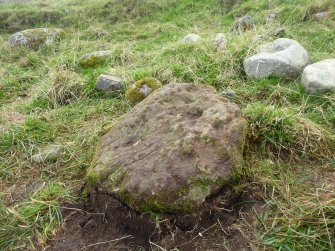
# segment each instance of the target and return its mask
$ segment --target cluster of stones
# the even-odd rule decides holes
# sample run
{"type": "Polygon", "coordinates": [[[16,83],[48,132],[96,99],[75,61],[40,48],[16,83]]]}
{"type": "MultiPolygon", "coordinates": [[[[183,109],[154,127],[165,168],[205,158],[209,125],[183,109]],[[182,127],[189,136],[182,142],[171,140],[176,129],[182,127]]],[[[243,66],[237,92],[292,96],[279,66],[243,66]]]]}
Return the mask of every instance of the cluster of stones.
{"type": "MultiPolygon", "coordinates": [[[[231,30],[233,35],[239,35],[246,32],[251,31],[255,28],[255,25],[253,20],[251,16],[244,16],[240,18],[234,23],[234,24],[231,30]]],[[[224,50],[226,48],[227,44],[227,37],[222,33],[217,33],[214,39],[214,46],[215,50],[220,51],[224,50]]],[[[282,36],[285,32],[285,28],[279,28],[275,30],[262,35],[256,35],[254,38],[254,42],[259,41],[269,37],[278,37],[282,36]]],[[[197,42],[201,41],[201,37],[199,35],[195,34],[189,34],[184,37],[180,40],[184,43],[197,43],[197,42]]],[[[277,13],[271,13],[266,17],[266,21],[269,22],[273,21],[278,15],[277,13]]]]}
{"type": "MultiPolygon", "coordinates": [[[[233,34],[237,35],[251,30],[255,28],[255,26],[252,17],[248,16],[244,16],[236,21],[233,26],[232,31],[233,34]]],[[[214,47],[217,51],[221,51],[225,49],[227,44],[227,40],[226,36],[222,33],[217,33],[214,39],[214,47]]],[[[199,35],[195,34],[189,34],[184,37],[180,40],[184,43],[196,43],[200,41],[201,41],[201,37],[199,35]]]]}
{"type": "MultiPolygon", "coordinates": [[[[136,81],[134,84],[130,85],[126,92],[125,97],[128,102],[132,105],[135,105],[143,100],[153,92],[158,89],[162,86],[159,80],[151,77],[146,77],[146,78],[136,81]]],[[[96,89],[101,92],[108,95],[116,95],[120,94],[121,90],[124,89],[124,81],[117,77],[109,75],[103,74],[98,77],[96,84],[96,89]]]]}
{"type": "Polygon", "coordinates": [[[307,51],[295,40],[284,38],[279,38],[273,42],[264,44],[257,48],[257,54],[247,58],[244,61],[244,68],[247,75],[249,77],[257,79],[266,78],[271,76],[275,76],[290,79],[298,79],[302,74],[302,82],[308,92],[313,93],[321,91],[326,91],[335,90],[335,59],[328,59],[312,64],[307,51]]]}
{"type": "MultiPolygon", "coordinates": [[[[313,93],[320,91],[327,91],[335,89],[335,68],[334,59],[329,59],[310,65],[311,61],[305,48],[296,41],[288,38],[279,38],[273,42],[258,46],[256,55],[246,58],[243,63],[245,71],[248,77],[259,79],[274,76],[292,79],[298,79],[302,74],[302,82],[308,92],[313,93]]],[[[249,16],[243,16],[236,21],[232,28],[232,34],[237,35],[255,29],[253,19],[249,16]]],[[[285,28],[280,28],[263,35],[258,35],[253,38],[255,42],[260,41],[268,37],[282,37],[285,33],[285,28]]],[[[228,41],[223,33],[218,33],[214,40],[214,46],[216,50],[224,50],[228,41]]],[[[181,40],[185,43],[195,43],[201,40],[200,36],[196,34],[189,34],[181,40]]],[[[320,21],[328,17],[326,12],[314,13],[313,18],[320,21]]],[[[280,15],[277,13],[269,13],[265,19],[268,22],[272,22],[280,15]]]]}

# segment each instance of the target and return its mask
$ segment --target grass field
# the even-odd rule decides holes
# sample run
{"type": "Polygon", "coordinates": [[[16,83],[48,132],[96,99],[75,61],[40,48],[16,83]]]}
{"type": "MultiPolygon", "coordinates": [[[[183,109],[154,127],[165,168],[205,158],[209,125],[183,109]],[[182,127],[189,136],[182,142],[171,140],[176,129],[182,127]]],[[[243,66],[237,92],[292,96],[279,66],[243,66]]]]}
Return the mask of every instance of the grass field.
{"type": "Polygon", "coordinates": [[[278,78],[251,80],[245,77],[242,62],[245,57],[254,53],[257,45],[275,39],[271,36],[260,42],[253,42],[253,37],[283,27],[286,31],[285,37],[295,39],[305,47],[313,62],[335,57],[335,0],[229,0],[225,1],[205,0],[68,0],[50,1],[34,0],[27,3],[5,3],[0,5],[0,250],[41,248],[62,222],[61,207],[65,202],[77,200],[78,195],[76,191],[82,184],[100,138],[105,133],[131,108],[123,98],[124,93],[117,97],[111,97],[97,92],[94,87],[97,77],[104,72],[123,78],[128,85],[146,76],[156,77],[164,84],[172,82],[188,82],[213,85],[220,94],[227,88],[235,90],[237,97],[232,100],[239,104],[250,126],[245,154],[246,164],[239,174],[240,180],[235,189],[253,194],[254,198],[265,200],[270,209],[266,214],[259,216],[260,227],[257,233],[258,246],[271,250],[335,250],[335,93],[329,93],[310,95],[306,93],[299,79],[290,81],[278,78]],[[26,48],[12,49],[7,42],[9,35],[20,30],[39,27],[52,27],[65,29],[67,36],[52,46],[43,46],[36,50],[26,48]],[[32,154],[53,142],[64,146],[63,157],[55,163],[36,164],[31,161],[32,154]],[[93,68],[83,68],[77,63],[82,55],[97,50],[111,50],[113,57],[103,65],[93,68]],[[231,35],[231,28],[236,18],[246,13],[254,18],[256,30],[237,36],[231,35]],[[228,45],[225,50],[218,52],[214,50],[213,43],[215,35],[220,32],[227,34],[228,45]],[[188,33],[197,33],[204,39],[198,44],[183,44],[179,41],[188,33]],[[324,21],[315,21],[312,15],[320,11],[327,11],[328,15],[324,21]],[[265,22],[265,16],[272,12],[280,13],[274,22],[265,22]],[[62,98],[69,93],[75,92],[70,102],[62,98]]]}

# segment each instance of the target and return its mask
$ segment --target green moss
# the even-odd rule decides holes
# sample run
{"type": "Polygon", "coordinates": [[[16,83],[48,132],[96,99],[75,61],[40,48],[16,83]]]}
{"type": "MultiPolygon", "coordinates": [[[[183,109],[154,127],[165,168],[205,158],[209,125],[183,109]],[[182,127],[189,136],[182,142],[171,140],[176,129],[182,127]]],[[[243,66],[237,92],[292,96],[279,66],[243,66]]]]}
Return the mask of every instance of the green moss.
{"type": "Polygon", "coordinates": [[[116,195],[117,197],[130,207],[135,210],[140,212],[155,213],[172,213],[170,212],[179,213],[186,213],[194,211],[194,202],[188,196],[188,188],[182,188],[177,191],[167,191],[159,196],[155,195],[149,195],[143,196],[143,194],[138,194],[130,193],[124,189],[120,186],[116,195]],[[182,198],[180,200],[174,200],[169,198],[176,197],[178,194],[178,198],[182,198]],[[171,202],[175,201],[175,203],[171,202]]]}
{"type": "Polygon", "coordinates": [[[108,58],[109,57],[101,56],[92,56],[90,57],[79,60],[81,61],[79,62],[82,67],[92,67],[105,63],[108,58]]]}
{"type": "MultiPolygon", "coordinates": [[[[178,201],[175,203],[170,203],[172,202],[165,200],[160,199],[163,198],[168,198],[172,196],[176,196],[174,191],[172,195],[171,192],[167,192],[167,193],[162,195],[158,197],[153,196],[144,201],[138,209],[142,212],[164,213],[170,213],[168,212],[179,213],[188,213],[192,212],[193,209],[194,211],[194,203],[192,200],[188,200],[178,201]]],[[[180,189],[180,191],[175,193],[180,197],[186,196],[187,189],[180,189]]]]}
{"type": "Polygon", "coordinates": [[[32,48],[36,48],[43,44],[47,44],[47,42],[50,38],[50,41],[56,41],[62,39],[60,38],[64,38],[66,33],[63,30],[59,29],[50,28],[48,29],[41,28],[37,29],[30,29],[23,31],[22,30],[23,35],[27,38],[28,42],[27,46],[32,48]]]}
{"type": "Polygon", "coordinates": [[[131,194],[123,189],[121,187],[117,194],[119,198],[135,210],[142,212],[163,213],[188,213],[193,212],[196,208],[201,206],[202,201],[211,193],[213,188],[219,188],[227,184],[229,182],[227,180],[220,178],[214,178],[209,175],[205,174],[193,180],[189,186],[181,188],[177,191],[167,191],[159,196],[153,195],[147,195],[144,200],[143,194],[131,194]]]}
{"type": "Polygon", "coordinates": [[[148,95],[162,86],[159,80],[156,79],[151,77],[147,77],[143,79],[136,82],[129,88],[128,89],[126,93],[126,99],[133,105],[140,102],[145,99],[148,95]],[[140,90],[143,88],[147,88],[146,89],[145,91],[140,90]]]}

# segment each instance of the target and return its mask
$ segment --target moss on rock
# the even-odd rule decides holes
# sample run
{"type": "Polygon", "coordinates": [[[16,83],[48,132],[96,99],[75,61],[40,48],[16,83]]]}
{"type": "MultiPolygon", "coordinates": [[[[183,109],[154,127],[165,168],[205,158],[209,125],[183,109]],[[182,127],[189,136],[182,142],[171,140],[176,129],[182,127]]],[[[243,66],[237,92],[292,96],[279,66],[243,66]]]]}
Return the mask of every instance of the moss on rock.
{"type": "Polygon", "coordinates": [[[54,28],[38,28],[36,29],[30,29],[18,32],[10,36],[8,41],[11,46],[23,46],[33,48],[37,48],[43,44],[47,45],[51,44],[60,39],[64,38],[66,33],[63,30],[54,28]]]}
{"type": "MultiPolygon", "coordinates": [[[[99,179],[94,185],[97,190],[116,197],[135,210],[142,212],[166,212],[177,213],[190,212],[201,208],[206,198],[213,196],[225,186],[231,184],[235,168],[243,164],[242,154],[245,135],[246,120],[242,118],[240,110],[237,105],[215,93],[215,89],[207,85],[184,84],[173,83],[165,86],[154,92],[137,105],[113,127],[110,133],[106,134],[103,138],[93,163],[88,171],[92,180],[96,180],[94,173],[98,175],[99,179]],[[216,127],[212,124],[220,119],[220,123],[216,127]]],[[[154,84],[158,87],[155,79],[148,78],[136,83],[134,89],[139,88],[144,85],[154,84]]]]}
{"type": "Polygon", "coordinates": [[[154,91],[161,87],[162,87],[162,85],[159,80],[156,79],[151,77],[147,77],[143,79],[136,82],[129,88],[128,89],[126,93],[126,99],[133,105],[142,101],[143,100],[154,91]]]}
{"type": "Polygon", "coordinates": [[[111,56],[111,52],[109,51],[97,51],[95,52],[89,53],[84,55],[80,60],[79,62],[82,67],[92,67],[105,63],[111,56]]]}

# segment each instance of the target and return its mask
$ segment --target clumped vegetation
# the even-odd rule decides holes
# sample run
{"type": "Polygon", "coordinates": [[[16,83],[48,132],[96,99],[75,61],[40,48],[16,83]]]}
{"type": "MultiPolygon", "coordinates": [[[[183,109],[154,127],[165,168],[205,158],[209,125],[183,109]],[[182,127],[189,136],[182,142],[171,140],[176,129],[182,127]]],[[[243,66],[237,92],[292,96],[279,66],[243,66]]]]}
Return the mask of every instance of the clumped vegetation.
{"type": "MultiPolygon", "coordinates": [[[[334,232],[335,206],[334,202],[335,180],[335,93],[308,95],[299,81],[271,78],[264,80],[251,80],[246,78],[242,64],[244,58],[254,53],[256,46],[261,42],[253,42],[253,36],[260,34],[266,34],[280,27],[286,28],[286,37],[299,41],[309,53],[312,61],[335,57],[334,39],[335,35],[335,6],[333,0],[312,1],[306,0],[287,1],[277,0],[234,1],[148,0],[137,1],[97,0],[82,1],[72,0],[49,1],[33,0],[29,3],[1,4],[0,15],[0,239],[0,249],[9,250],[17,248],[26,249],[44,245],[62,221],[60,209],[63,202],[73,200],[74,190],[81,185],[100,137],[110,129],[130,108],[123,96],[110,98],[94,90],[94,84],[99,75],[107,72],[123,79],[128,86],[145,77],[156,77],[163,85],[172,82],[190,82],[213,85],[221,94],[227,88],[234,90],[237,96],[231,100],[239,104],[250,125],[245,155],[247,164],[238,172],[239,181],[236,188],[266,202],[270,210],[264,215],[259,215],[257,246],[275,250],[333,250],[335,239],[334,232]],[[66,38],[51,46],[43,46],[35,50],[9,47],[6,41],[11,33],[24,29],[41,27],[62,28],[67,32],[66,38]],[[28,161],[36,149],[52,143],[62,144],[65,148],[65,155],[55,163],[37,165],[28,161]],[[82,55],[98,50],[107,50],[113,52],[110,63],[91,68],[82,68],[78,63],[82,55]],[[254,18],[256,29],[238,36],[231,35],[230,31],[235,19],[246,14],[254,18]],[[220,52],[214,51],[213,40],[218,31],[227,34],[227,48],[220,52]],[[194,44],[181,44],[180,39],[188,33],[197,33],[203,38],[201,42],[194,44]],[[319,11],[327,11],[327,18],[317,22],[312,16],[319,11]],[[270,13],[280,13],[273,22],[265,23],[265,16],[270,13]],[[42,186],[31,186],[35,181],[42,186]]],[[[272,37],[266,37],[264,41],[270,41],[272,37]]]]}
{"type": "Polygon", "coordinates": [[[277,205],[279,209],[276,214],[265,217],[265,221],[271,222],[271,225],[265,222],[265,233],[261,237],[266,245],[272,246],[274,249],[281,250],[334,250],[334,244],[335,211],[334,190],[328,190],[328,188],[319,188],[314,191],[301,195],[303,196],[294,197],[287,201],[277,201],[277,205]]]}
{"type": "Polygon", "coordinates": [[[43,244],[48,237],[54,230],[55,227],[62,222],[62,216],[60,210],[60,206],[63,202],[72,200],[70,193],[61,183],[48,184],[44,183],[40,185],[39,190],[38,190],[32,194],[30,200],[16,205],[11,208],[7,208],[2,205],[0,207],[0,214],[1,225],[0,232],[0,247],[2,250],[7,249],[27,248],[32,249],[36,248],[36,245],[43,244]],[[33,232],[35,236],[31,236],[33,232]]]}
{"type": "Polygon", "coordinates": [[[62,70],[58,71],[53,71],[49,74],[52,84],[49,90],[41,95],[47,97],[49,103],[51,107],[55,107],[68,104],[76,100],[83,98],[86,94],[86,88],[85,83],[77,73],[66,70],[62,70]]]}
{"type": "Polygon", "coordinates": [[[311,159],[328,159],[333,157],[335,146],[335,139],[333,134],[328,130],[322,126],[298,114],[291,108],[282,108],[274,106],[270,106],[259,103],[254,103],[246,107],[245,112],[246,115],[250,121],[249,138],[248,143],[251,148],[263,156],[277,159],[288,158],[294,158],[298,160],[302,158],[311,159]]]}

